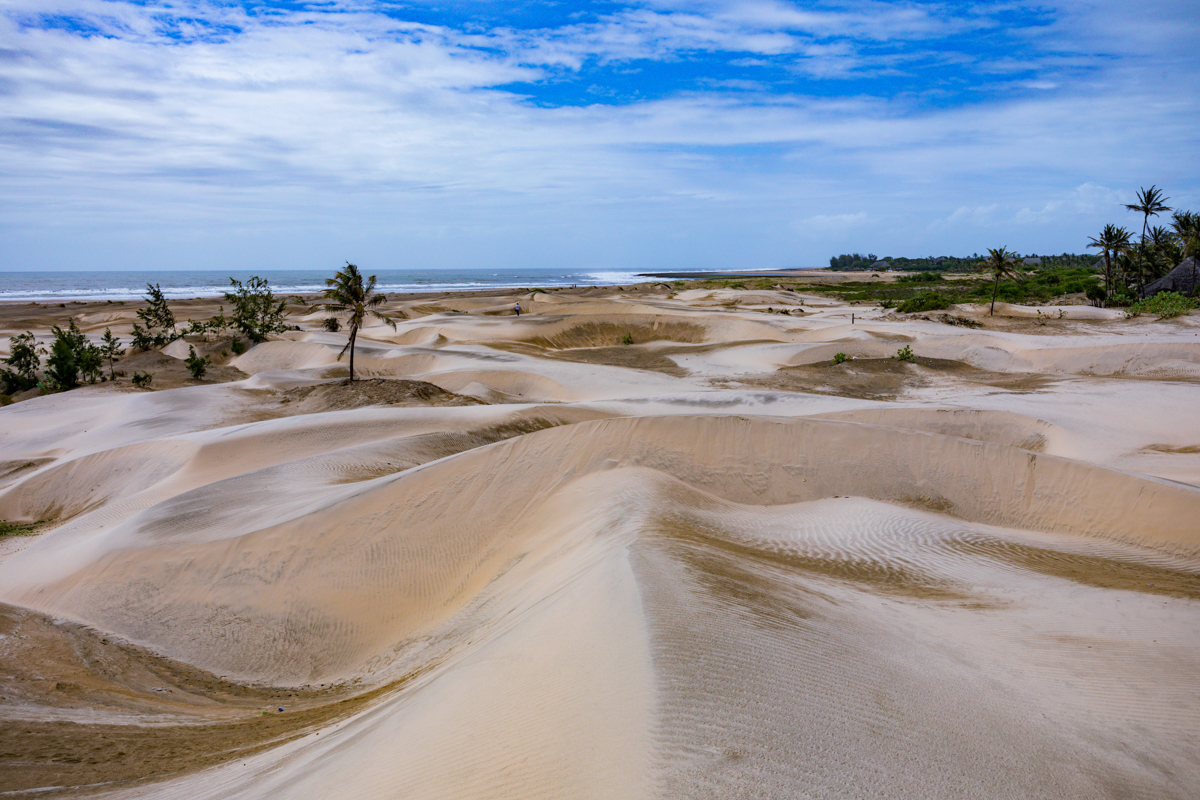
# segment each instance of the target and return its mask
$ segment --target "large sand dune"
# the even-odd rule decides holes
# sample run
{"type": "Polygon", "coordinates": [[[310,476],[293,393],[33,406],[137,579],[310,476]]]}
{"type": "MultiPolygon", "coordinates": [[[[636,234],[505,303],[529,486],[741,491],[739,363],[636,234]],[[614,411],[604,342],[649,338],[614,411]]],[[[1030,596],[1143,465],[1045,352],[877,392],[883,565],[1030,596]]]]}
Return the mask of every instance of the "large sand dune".
{"type": "Polygon", "coordinates": [[[367,329],[355,366],[377,382],[342,387],[341,335],[311,329],[258,345],[234,361],[248,380],[147,392],[100,386],[26,401],[1,410],[0,519],[46,521],[39,536],[0,541],[0,790],[163,798],[1110,797],[1192,798],[1200,791],[1200,633],[1200,423],[1195,422],[1198,318],[1125,330],[1123,321],[1074,319],[1054,335],[962,330],[922,320],[877,319],[849,326],[839,306],[790,294],[722,291],[606,298],[526,294],[519,322],[506,298],[407,300],[399,327],[367,329]],[[746,309],[787,300],[806,303],[803,318],[746,309]],[[885,359],[906,343],[918,354],[914,365],[885,359]],[[859,356],[835,368],[827,362],[835,351],[859,356]]]}

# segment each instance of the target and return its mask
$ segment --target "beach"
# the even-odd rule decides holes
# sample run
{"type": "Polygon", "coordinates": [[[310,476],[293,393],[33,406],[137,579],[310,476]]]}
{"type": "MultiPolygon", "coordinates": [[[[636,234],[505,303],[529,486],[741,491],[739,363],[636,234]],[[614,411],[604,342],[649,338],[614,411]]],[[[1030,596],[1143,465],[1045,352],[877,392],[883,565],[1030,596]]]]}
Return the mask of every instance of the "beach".
{"type": "MultiPolygon", "coordinates": [[[[292,304],[286,331],[237,353],[229,337],[194,337],[116,362],[124,377],[0,407],[0,519],[24,527],[0,539],[0,796],[140,798],[930,798],[1197,797],[1200,787],[1200,437],[1200,311],[1166,321],[1083,305],[959,305],[942,314],[904,314],[783,285],[765,290],[650,282],[624,285],[392,294],[383,307],[397,327],[370,320],[359,333],[350,385],[344,332],[323,329],[324,312],[292,304]],[[200,380],[183,366],[190,346],[213,362],[200,380]],[[148,389],[128,383],[139,370],[154,374],[148,389]]],[[[138,302],[0,303],[0,349],[26,329],[44,340],[71,320],[94,342],[107,330],[129,342],[138,302]]],[[[219,298],[171,300],[177,320],[209,318],[219,298]]]]}

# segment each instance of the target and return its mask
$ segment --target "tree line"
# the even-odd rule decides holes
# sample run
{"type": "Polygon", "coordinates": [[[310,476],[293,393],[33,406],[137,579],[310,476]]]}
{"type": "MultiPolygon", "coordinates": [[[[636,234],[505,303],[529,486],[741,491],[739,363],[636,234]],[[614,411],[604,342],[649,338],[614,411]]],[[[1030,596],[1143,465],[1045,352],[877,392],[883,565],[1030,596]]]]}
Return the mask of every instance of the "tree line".
{"type": "MultiPolygon", "coordinates": [[[[1167,199],[1155,184],[1148,189],[1140,189],[1135,203],[1126,204],[1124,208],[1143,214],[1143,223],[1140,240],[1133,242],[1133,233],[1123,227],[1112,224],[1105,225],[1098,236],[1089,238],[1089,247],[1101,251],[1105,299],[1119,302],[1144,296],[1147,284],[1167,273],[1189,256],[1200,256],[1200,214],[1175,209],[1168,226],[1150,226],[1150,219],[1174,210],[1166,205],[1167,199]]],[[[1196,275],[1192,276],[1192,294],[1196,293],[1196,275]]]]}
{"type": "MultiPolygon", "coordinates": [[[[267,279],[254,276],[243,282],[230,277],[230,290],[222,293],[232,312],[227,317],[223,303],[216,315],[204,321],[188,320],[181,326],[158,284],[147,284],[144,306],[136,311],[129,348],[136,353],[161,348],[186,336],[231,337],[230,349],[237,355],[247,348],[241,337],[255,344],[266,340],[268,336],[288,330],[288,300],[275,297],[267,279]]],[[[35,388],[50,393],[117,379],[116,362],[128,351],[108,327],[98,343],[89,341],[71,318],[66,329],[54,325],[49,350],[29,331],[10,338],[10,353],[0,369],[0,394],[8,396],[35,388]],[[106,363],[109,375],[103,374],[106,363]]],[[[354,348],[359,330],[368,317],[374,317],[395,328],[395,320],[379,310],[388,297],[376,291],[376,276],[363,277],[356,265],[348,264],[327,281],[322,301],[313,306],[329,314],[322,323],[325,330],[340,331],[344,320],[349,339],[338,356],[338,361],[349,351],[350,382],[354,380],[354,348]]],[[[194,378],[203,378],[211,361],[197,354],[192,344],[184,362],[194,378]]],[[[134,385],[149,386],[153,376],[137,372],[132,378],[134,385]]],[[[301,297],[291,299],[303,305],[301,297]]]]}

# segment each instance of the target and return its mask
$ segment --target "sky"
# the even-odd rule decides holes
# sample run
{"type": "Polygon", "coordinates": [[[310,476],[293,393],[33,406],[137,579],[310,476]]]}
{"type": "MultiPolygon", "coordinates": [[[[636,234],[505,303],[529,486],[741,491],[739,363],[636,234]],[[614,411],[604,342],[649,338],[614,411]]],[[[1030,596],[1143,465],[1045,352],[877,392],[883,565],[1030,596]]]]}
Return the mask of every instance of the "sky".
{"type": "Polygon", "coordinates": [[[627,2],[329,0],[325,2],[202,0],[0,0],[0,270],[330,268],[351,260],[367,269],[463,267],[598,269],[745,269],[820,266],[842,251],[888,256],[967,255],[1002,245],[1022,254],[1080,253],[1107,222],[1141,230],[1141,217],[1123,209],[1143,186],[1164,189],[1170,207],[1200,211],[1200,5],[1193,0],[1046,0],[1042,2],[789,2],[785,0],[650,0],[627,2]]]}

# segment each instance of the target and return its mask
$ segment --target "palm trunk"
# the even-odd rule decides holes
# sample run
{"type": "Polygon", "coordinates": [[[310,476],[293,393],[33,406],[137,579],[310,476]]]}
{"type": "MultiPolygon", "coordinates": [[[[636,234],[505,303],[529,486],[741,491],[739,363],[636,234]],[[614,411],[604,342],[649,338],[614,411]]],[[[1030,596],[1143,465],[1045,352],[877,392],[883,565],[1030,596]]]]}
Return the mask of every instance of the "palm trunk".
{"type": "Polygon", "coordinates": [[[1106,247],[1104,251],[1105,269],[1105,304],[1111,291],[1111,271],[1110,252],[1106,247]]]}
{"type": "Polygon", "coordinates": [[[993,293],[989,315],[990,316],[994,316],[994,307],[997,294],[998,290],[998,284],[1000,279],[1000,275],[998,273],[995,278],[993,293]]]}
{"type": "Polygon", "coordinates": [[[1146,236],[1146,231],[1148,224],[1148,213],[1144,217],[1144,222],[1141,240],[1141,250],[1139,254],[1138,265],[1139,298],[1144,298],[1145,294],[1145,282],[1146,236]]]}
{"type": "Polygon", "coordinates": [[[350,358],[349,362],[350,380],[351,384],[354,380],[354,361],[355,343],[357,331],[357,325],[351,328],[350,337],[350,358]]]}

